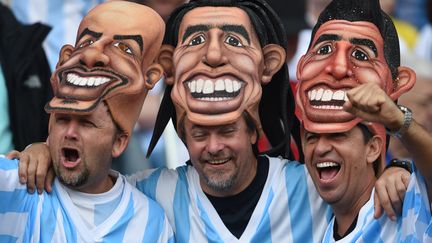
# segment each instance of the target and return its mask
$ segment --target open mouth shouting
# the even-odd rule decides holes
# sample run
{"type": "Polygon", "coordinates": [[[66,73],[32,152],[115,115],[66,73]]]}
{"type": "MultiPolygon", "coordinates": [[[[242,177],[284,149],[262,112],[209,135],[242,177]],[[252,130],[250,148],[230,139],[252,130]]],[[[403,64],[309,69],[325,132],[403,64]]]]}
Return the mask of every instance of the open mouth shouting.
{"type": "Polygon", "coordinates": [[[61,153],[61,161],[63,166],[69,169],[72,169],[76,167],[80,164],[81,160],[81,158],[80,154],[78,150],[73,148],[68,148],[64,147],[66,148],[62,148],[61,153]]]}
{"type": "Polygon", "coordinates": [[[334,179],[340,170],[341,167],[340,164],[339,164],[335,162],[320,162],[316,164],[316,166],[320,180],[325,181],[330,181],[334,179]]]}

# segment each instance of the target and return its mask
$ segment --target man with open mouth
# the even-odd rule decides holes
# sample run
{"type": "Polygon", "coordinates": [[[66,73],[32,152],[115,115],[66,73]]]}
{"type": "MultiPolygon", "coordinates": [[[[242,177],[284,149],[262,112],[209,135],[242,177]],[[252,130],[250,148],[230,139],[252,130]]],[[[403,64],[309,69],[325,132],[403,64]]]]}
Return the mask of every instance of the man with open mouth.
{"type": "MultiPolygon", "coordinates": [[[[327,229],[323,242],[431,242],[431,215],[428,197],[431,179],[430,146],[432,139],[428,133],[413,120],[409,109],[396,106],[394,101],[403,93],[409,90],[415,82],[415,73],[409,68],[400,66],[398,38],[392,20],[380,8],[379,1],[333,0],[321,14],[314,30],[308,53],[304,55],[298,65],[299,88],[296,96],[297,104],[303,120],[302,145],[305,156],[305,163],[312,179],[320,195],[333,208],[334,216],[327,229]],[[385,157],[386,141],[385,129],[400,138],[406,148],[414,154],[414,161],[419,168],[410,179],[402,177],[396,181],[396,187],[388,191],[390,198],[400,198],[404,208],[396,204],[395,211],[402,211],[402,217],[391,214],[374,219],[374,208],[381,184],[376,182],[383,169],[383,162],[385,157]]],[[[391,166],[401,166],[411,170],[409,162],[396,160],[391,166]]]]}
{"type": "Polygon", "coordinates": [[[162,73],[162,67],[152,63],[162,42],[165,25],[159,15],[151,9],[145,6],[124,1],[113,1],[99,5],[90,11],[82,21],[79,28],[75,47],[67,45],[62,48],[59,62],[51,80],[55,96],[46,106],[46,111],[50,114],[49,135],[47,142],[56,175],[52,193],[32,194],[22,190],[18,175],[18,160],[0,159],[0,205],[0,241],[9,242],[174,242],[172,229],[161,206],[129,184],[124,176],[111,169],[112,158],[119,156],[125,149],[149,88],[159,79],[162,73]]]}

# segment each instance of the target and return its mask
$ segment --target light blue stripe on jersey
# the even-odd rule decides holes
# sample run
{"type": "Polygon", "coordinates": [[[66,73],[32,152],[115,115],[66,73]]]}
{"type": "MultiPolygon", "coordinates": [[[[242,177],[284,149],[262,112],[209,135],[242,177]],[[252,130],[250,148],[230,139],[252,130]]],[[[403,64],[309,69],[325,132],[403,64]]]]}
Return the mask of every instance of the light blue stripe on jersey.
{"type": "MultiPolygon", "coordinates": [[[[289,212],[302,212],[296,215],[302,215],[303,218],[312,219],[310,203],[308,192],[307,183],[306,177],[305,170],[304,166],[296,163],[288,163],[285,169],[285,175],[287,179],[286,181],[287,195],[289,195],[288,202],[289,212]],[[305,201],[300,202],[298,201],[298,197],[299,198],[305,201]]],[[[293,218],[291,213],[291,223],[296,226],[292,226],[292,234],[293,242],[313,242],[313,237],[314,233],[310,224],[311,220],[302,220],[298,218],[293,218]]]]}
{"type": "Polygon", "coordinates": [[[208,242],[223,242],[212,223],[202,204],[200,199],[199,199],[197,195],[196,199],[198,208],[199,208],[201,219],[206,223],[204,223],[206,231],[206,235],[208,240],[208,242]]]}
{"type": "Polygon", "coordinates": [[[127,207],[124,212],[124,213],[120,219],[110,230],[110,234],[106,235],[107,239],[103,241],[119,242],[122,242],[126,231],[127,227],[124,227],[125,225],[127,226],[127,222],[124,220],[129,220],[133,218],[134,212],[134,198],[131,191],[130,199],[128,203],[127,207]],[[120,226],[124,225],[121,228],[120,226]]]}
{"type": "Polygon", "coordinates": [[[105,221],[117,207],[119,205],[122,198],[122,194],[120,194],[115,198],[105,203],[101,204],[96,204],[94,208],[94,225],[98,226],[99,225],[105,221]]]}
{"type": "Polygon", "coordinates": [[[0,158],[0,170],[17,170],[19,162],[17,159],[11,160],[1,157],[0,158]]]}
{"type": "Polygon", "coordinates": [[[18,238],[16,237],[5,235],[0,235],[0,242],[5,243],[13,243],[17,242],[18,238]]]}
{"type": "MultiPolygon", "coordinates": [[[[154,239],[155,239],[159,238],[155,236],[162,236],[165,223],[165,219],[164,219],[160,221],[159,220],[159,224],[147,224],[145,230],[143,239],[142,243],[150,242],[154,239]]],[[[161,217],[159,216],[164,214],[164,212],[162,208],[157,204],[153,201],[148,200],[148,220],[146,221],[150,221],[154,219],[161,217]]]]}
{"type": "Polygon", "coordinates": [[[146,195],[154,200],[156,200],[156,194],[157,184],[161,174],[163,168],[160,168],[152,172],[150,176],[144,179],[139,179],[141,180],[136,181],[135,186],[138,190],[142,192],[146,195]]]}
{"type": "Polygon", "coordinates": [[[175,204],[174,217],[176,232],[176,237],[179,241],[184,242],[189,242],[190,234],[190,223],[189,212],[190,200],[188,196],[188,188],[189,186],[187,182],[187,175],[186,177],[187,170],[187,166],[183,166],[185,167],[180,167],[176,169],[178,173],[178,179],[176,184],[176,188],[173,203],[174,206],[175,204]]]}
{"type": "Polygon", "coordinates": [[[269,213],[269,207],[273,200],[274,196],[273,190],[270,190],[267,200],[265,208],[263,217],[262,217],[258,227],[259,230],[256,230],[261,233],[259,234],[255,234],[251,240],[252,243],[256,243],[267,242],[271,243],[271,232],[271,226],[269,213]]]}

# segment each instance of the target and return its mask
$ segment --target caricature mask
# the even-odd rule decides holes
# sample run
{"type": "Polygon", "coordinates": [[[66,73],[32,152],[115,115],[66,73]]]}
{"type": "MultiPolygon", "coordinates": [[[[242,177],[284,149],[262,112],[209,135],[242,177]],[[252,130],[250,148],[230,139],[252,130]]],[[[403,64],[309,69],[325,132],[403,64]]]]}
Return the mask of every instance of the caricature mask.
{"type": "Polygon", "coordinates": [[[262,86],[271,81],[273,74],[277,72],[285,61],[285,51],[281,46],[272,44],[267,45],[261,48],[259,40],[252,24],[246,12],[239,8],[229,7],[200,7],[192,10],[185,15],[180,26],[178,38],[178,43],[173,55],[174,75],[174,81],[171,96],[176,108],[177,122],[181,121],[186,116],[194,123],[202,125],[221,125],[231,123],[238,119],[244,111],[248,112],[256,124],[259,131],[261,131],[261,125],[258,113],[258,107],[262,94],[262,86]]]}
{"type": "Polygon", "coordinates": [[[152,63],[160,47],[165,27],[164,22],[158,14],[146,6],[125,1],[114,1],[99,5],[92,9],[82,21],[79,27],[75,47],[66,44],[62,49],[56,69],[51,78],[51,83],[55,97],[45,106],[46,112],[67,112],[77,114],[87,114],[93,111],[102,100],[106,102],[115,121],[125,133],[130,134],[140,111],[148,90],[152,88],[160,77],[163,71],[161,66],[152,63]]]}
{"type": "Polygon", "coordinates": [[[333,0],[321,14],[317,24],[314,28],[310,45],[308,51],[300,60],[297,70],[297,77],[300,81],[296,96],[296,103],[301,113],[304,125],[307,130],[315,132],[337,132],[348,131],[357,124],[360,120],[341,108],[347,99],[345,92],[361,84],[368,82],[375,82],[395,101],[403,93],[409,90],[415,82],[411,70],[400,66],[399,47],[397,34],[392,21],[379,7],[379,1],[333,0]]]}

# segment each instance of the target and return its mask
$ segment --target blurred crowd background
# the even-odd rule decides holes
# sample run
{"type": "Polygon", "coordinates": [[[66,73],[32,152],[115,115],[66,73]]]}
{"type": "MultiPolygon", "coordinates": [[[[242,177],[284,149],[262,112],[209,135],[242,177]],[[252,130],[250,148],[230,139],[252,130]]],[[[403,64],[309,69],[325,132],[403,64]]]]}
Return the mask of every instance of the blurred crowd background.
{"type": "MultiPolygon", "coordinates": [[[[43,109],[44,105],[52,96],[49,80],[50,73],[55,69],[61,47],[65,44],[74,44],[79,22],[90,9],[107,0],[0,0],[0,154],[5,154],[13,149],[22,150],[27,145],[34,142],[44,142],[47,136],[48,118],[43,109]]],[[[413,110],[414,118],[430,132],[432,132],[432,0],[380,0],[382,9],[393,18],[399,35],[402,65],[410,67],[417,72],[417,82],[414,88],[399,99],[399,103],[406,105],[413,110]]],[[[114,167],[123,173],[128,174],[141,169],[165,166],[173,168],[184,163],[189,157],[183,144],[178,138],[172,125],[168,126],[150,158],[146,158],[147,147],[150,140],[159,105],[164,89],[164,81],[160,80],[157,86],[148,94],[129,146],[125,153],[114,162],[114,167]]],[[[289,42],[287,60],[291,82],[296,83],[296,65],[302,54],[306,53],[310,38],[311,32],[320,12],[331,0],[268,0],[283,21],[289,42]]],[[[186,0],[136,0],[132,1],[150,6],[166,20],[172,11],[186,0]]],[[[391,140],[388,157],[409,157],[397,140],[391,140]]]]}

